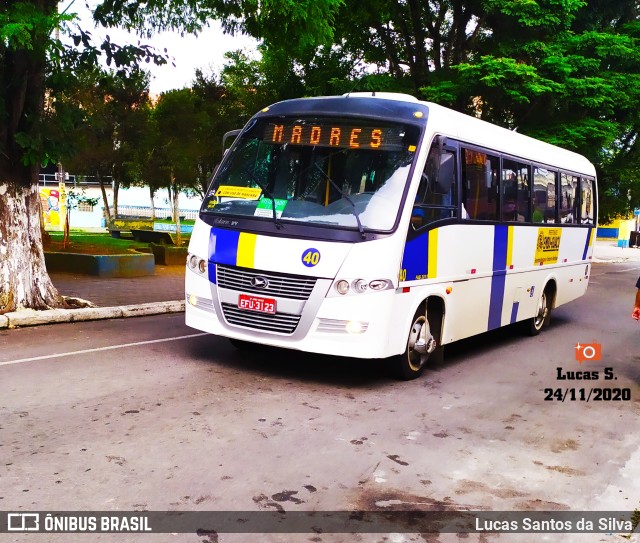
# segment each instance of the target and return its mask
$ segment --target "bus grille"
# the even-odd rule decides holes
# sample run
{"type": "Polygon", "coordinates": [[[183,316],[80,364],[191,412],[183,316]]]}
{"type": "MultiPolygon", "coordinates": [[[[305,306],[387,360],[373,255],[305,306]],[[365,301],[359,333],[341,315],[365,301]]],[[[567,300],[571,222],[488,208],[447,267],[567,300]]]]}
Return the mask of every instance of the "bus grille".
{"type": "Polygon", "coordinates": [[[286,334],[292,334],[295,330],[300,320],[301,316],[281,313],[271,314],[265,314],[252,311],[241,310],[236,306],[232,304],[222,303],[222,308],[224,316],[229,324],[240,326],[248,328],[286,334]]]}
{"type": "Polygon", "coordinates": [[[317,279],[313,277],[309,277],[250,270],[241,268],[218,265],[216,271],[217,282],[219,287],[238,291],[255,293],[262,295],[268,295],[298,300],[307,300],[312,292],[317,279]],[[252,286],[251,282],[254,277],[259,277],[267,279],[268,287],[258,289],[252,286]]]}

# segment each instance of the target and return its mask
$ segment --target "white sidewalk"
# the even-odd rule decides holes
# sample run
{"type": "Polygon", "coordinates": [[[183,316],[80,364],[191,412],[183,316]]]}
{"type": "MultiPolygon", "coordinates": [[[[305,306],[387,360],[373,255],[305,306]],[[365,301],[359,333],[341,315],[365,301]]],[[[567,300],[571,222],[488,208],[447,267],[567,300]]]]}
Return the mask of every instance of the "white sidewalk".
{"type": "Polygon", "coordinates": [[[640,248],[634,247],[622,248],[617,246],[617,240],[597,240],[595,244],[594,251],[593,262],[623,263],[624,262],[640,262],[640,248]]]}

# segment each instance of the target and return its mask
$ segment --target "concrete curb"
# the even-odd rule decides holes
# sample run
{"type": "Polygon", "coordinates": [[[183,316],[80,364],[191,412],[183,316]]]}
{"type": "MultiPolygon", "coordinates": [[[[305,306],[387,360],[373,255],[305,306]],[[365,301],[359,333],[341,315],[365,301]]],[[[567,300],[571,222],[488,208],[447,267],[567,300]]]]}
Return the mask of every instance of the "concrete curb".
{"type": "MultiPolygon", "coordinates": [[[[53,252],[45,252],[45,260],[48,271],[55,271],[81,273],[95,276],[113,278],[111,277],[125,278],[151,276],[155,274],[155,258],[152,254],[146,253],[103,255],[96,255],[53,252]]],[[[187,260],[185,255],[183,263],[187,260]]]]}
{"type": "Polygon", "coordinates": [[[50,324],[133,317],[182,312],[185,310],[185,301],[181,300],[112,307],[68,309],[55,309],[40,311],[29,309],[25,309],[5,314],[0,316],[0,329],[50,324]]]}

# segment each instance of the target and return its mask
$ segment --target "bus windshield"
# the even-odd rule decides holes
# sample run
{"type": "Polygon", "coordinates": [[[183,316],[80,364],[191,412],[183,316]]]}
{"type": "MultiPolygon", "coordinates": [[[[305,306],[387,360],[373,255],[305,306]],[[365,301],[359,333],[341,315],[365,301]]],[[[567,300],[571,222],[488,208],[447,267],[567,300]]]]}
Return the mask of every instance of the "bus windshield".
{"type": "Polygon", "coordinates": [[[364,230],[389,231],[395,224],[411,164],[417,153],[420,128],[411,125],[331,118],[284,118],[254,120],[253,125],[242,133],[219,169],[203,203],[202,212],[207,214],[251,217],[286,222],[290,221],[364,230]]]}

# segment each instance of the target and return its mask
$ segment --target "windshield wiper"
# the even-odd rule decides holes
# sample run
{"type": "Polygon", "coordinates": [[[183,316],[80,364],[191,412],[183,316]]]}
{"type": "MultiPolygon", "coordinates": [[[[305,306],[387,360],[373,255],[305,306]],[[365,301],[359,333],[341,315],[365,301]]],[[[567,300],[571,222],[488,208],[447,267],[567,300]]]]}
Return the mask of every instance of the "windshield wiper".
{"type": "Polygon", "coordinates": [[[355,217],[357,223],[358,229],[362,238],[362,239],[366,239],[366,235],[358,213],[354,202],[349,198],[348,194],[343,191],[324,171],[318,164],[317,162],[314,162],[314,167],[318,169],[320,172],[336,190],[340,193],[342,198],[343,198],[349,202],[353,208],[353,213],[355,217]]]}
{"type": "Polygon", "coordinates": [[[272,211],[273,215],[274,223],[277,229],[282,229],[283,225],[277,215],[275,198],[272,194],[257,177],[253,172],[249,170],[244,171],[249,174],[254,183],[258,185],[258,186],[269,199],[271,199],[272,205],[272,211]]]}

